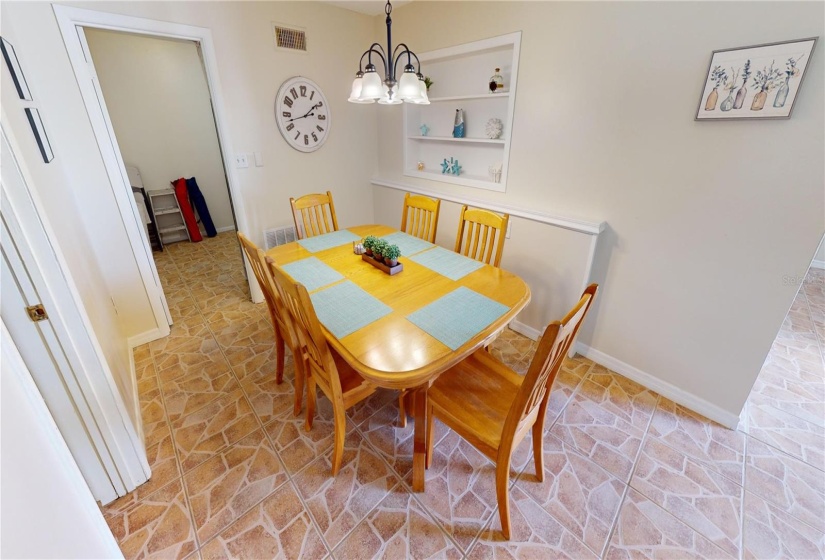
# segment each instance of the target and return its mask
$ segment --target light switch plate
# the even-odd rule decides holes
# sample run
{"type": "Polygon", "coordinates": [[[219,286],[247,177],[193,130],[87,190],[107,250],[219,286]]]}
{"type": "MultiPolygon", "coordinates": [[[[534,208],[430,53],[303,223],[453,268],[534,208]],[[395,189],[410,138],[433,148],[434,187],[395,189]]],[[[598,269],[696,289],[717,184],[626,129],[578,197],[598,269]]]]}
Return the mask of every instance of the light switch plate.
{"type": "Polygon", "coordinates": [[[248,168],[249,166],[248,155],[244,153],[245,154],[236,154],[235,160],[237,168],[248,168]]]}
{"type": "Polygon", "coordinates": [[[255,163],[256,167],[260,167],[264,166],[261,152],[257,151],[254,154],[255,163]]]}

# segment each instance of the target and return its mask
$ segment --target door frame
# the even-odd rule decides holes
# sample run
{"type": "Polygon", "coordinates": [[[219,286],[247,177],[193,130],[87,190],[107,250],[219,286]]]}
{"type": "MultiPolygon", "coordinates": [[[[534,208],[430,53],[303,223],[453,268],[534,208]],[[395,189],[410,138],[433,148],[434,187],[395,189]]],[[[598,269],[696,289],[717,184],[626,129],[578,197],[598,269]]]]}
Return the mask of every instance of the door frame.
{"type": "MultiPolygon", "coordinates": [[[[24,164],[16,155],[20,150],[12,131],[2,123],[7,122],[4,111],[0,121],[0,140],[2,144],[4,173],[15,173],[10,180],[1,181],[2,213],[11,237],[28,274],[49,315],[49,320],[59,343],[59,348],[52,348],[53,353],[61,352],[66,356],[69,366],[66,371],[60,371],[63,385],[76,407],[117,495],[124,495],[143,483],[152,475],[139,427],[132,424],[127,407],[120,394],[109,366],[60,248],[50,241],[56,237],[42,209],[39,197],[32,189],[32,180],[24,164]]],[[[104,502],[117,496],[94,496],[104,502]]]]}
{"type": "MultiPolygon", "coordinates": [[[[87,27],[167,38],[196,41],[200,46],[206,78],[210,93],[218,139],[238,231],[249,231],[239,180],[235,169],[229,162],[234,152],[221,90],[216,56],[211,30],[207,28],[53,4],[53,8],[104,163],[132,250],[140,270],[141,277],[152,305],[158,329],[130,338],[129,345],[133,347],[170,334],[168,325],[172,323],[148,239],[144,232],[111,121],[82,32],[82,27],[87,27]]],[[[253,301],[263,300],[260,289],[251,274],[247,274],[253,301]]]]}

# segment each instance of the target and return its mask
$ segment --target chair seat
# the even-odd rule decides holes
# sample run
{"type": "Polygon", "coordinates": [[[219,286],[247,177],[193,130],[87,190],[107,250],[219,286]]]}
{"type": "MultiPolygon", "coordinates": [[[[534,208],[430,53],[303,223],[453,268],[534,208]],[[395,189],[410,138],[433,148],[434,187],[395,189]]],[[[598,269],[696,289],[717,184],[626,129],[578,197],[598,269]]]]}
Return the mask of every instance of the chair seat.
{"type": "Polygon", "coordinates": [[[428,391],[428,398],[433,407],[439,409],[437,416],[466,438],[477,441],[493,449],[497,449],[501,439],[501,433],[509,410],[515,398],[523,378],[495,358],[484,349],[477,351],[465,360],[440,375],[428,391]]]}

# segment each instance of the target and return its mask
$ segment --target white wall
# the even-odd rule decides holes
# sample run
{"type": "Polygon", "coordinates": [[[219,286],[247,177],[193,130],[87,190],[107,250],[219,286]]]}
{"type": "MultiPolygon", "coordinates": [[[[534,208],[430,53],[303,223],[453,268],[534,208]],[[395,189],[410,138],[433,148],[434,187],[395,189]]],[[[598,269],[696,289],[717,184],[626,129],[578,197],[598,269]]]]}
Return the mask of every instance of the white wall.
{"type": "MultiPolygon", "coordinates": [[[[523,30],[507,194],[402,177],[402,107],[379,107],[379,177],[535,211],[608,222],[609,227],[600,237],[593,277],[602,287],[599,298],[579,340],[732,417],[736,418],[794,296],[795,286],[783,284],[783,276],[803,275],[825,229],[825,135],[822,39],[817,48],[791,120],[764,122],[697,122],[693,119],[711,51],[722,48],[825,35],[823,3],[620,2],[600,3],[506,2],[414,2],[393,11],[393,37],[421,52],[523,30]]],[[[533,288],[533,301],[520,317],[537,329],[558,316],[559,305],[569,306],[573,259],[557,246],[559,233],[550,227],[527,231],[516,222],[505,249],[504,265],[518,271],[533,288]],[[513,261],[508,255],[530,251],[534,262],[513,261]]],[[[376,221],[397,224],[401,199],[375,187],[376,221]]],[[[375,17],[375,38],[383,37],[383,17],[375,17]]],[[[456,226],[443,220],[440,228],[445,236],[456,226]]]]}
{"type": "Polygon", "coordinates": [[[208,205],[215,227],[223,230],[235,228],[226,179],[210,102],[210,94],[195,42],[156,38],[139,35],[87,28],[85,33],[113,126],[124,161],[139,168],[144,184],[148,190],[168,188],[170,181],[182,177],[195,177],[208,205]]]}
{"type": "Polygon", "coordinates": [[[122,554],[69,451],[3,325],[2,330],[2,352],[3,374],[0,378],[1,411],[0,488],[1,495],[0,558],[121,558],[122,554]]]}

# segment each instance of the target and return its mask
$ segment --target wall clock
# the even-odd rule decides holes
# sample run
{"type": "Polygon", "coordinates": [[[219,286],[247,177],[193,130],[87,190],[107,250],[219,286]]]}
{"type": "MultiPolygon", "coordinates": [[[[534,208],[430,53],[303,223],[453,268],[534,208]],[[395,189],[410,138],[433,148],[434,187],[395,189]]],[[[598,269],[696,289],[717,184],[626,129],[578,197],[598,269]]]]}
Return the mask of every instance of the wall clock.
{"type": "Polygon", "coordinates": [[[280,88],[277,95],[275,105],[275,114],[279,130],[288,144],[295,149],[302,152],[312,152],[320,148],[325,142],[328,136],[331,122],[329,109],[326,98],[317,84],[307,78],[296,76],[285,81],[280,88]]]}

